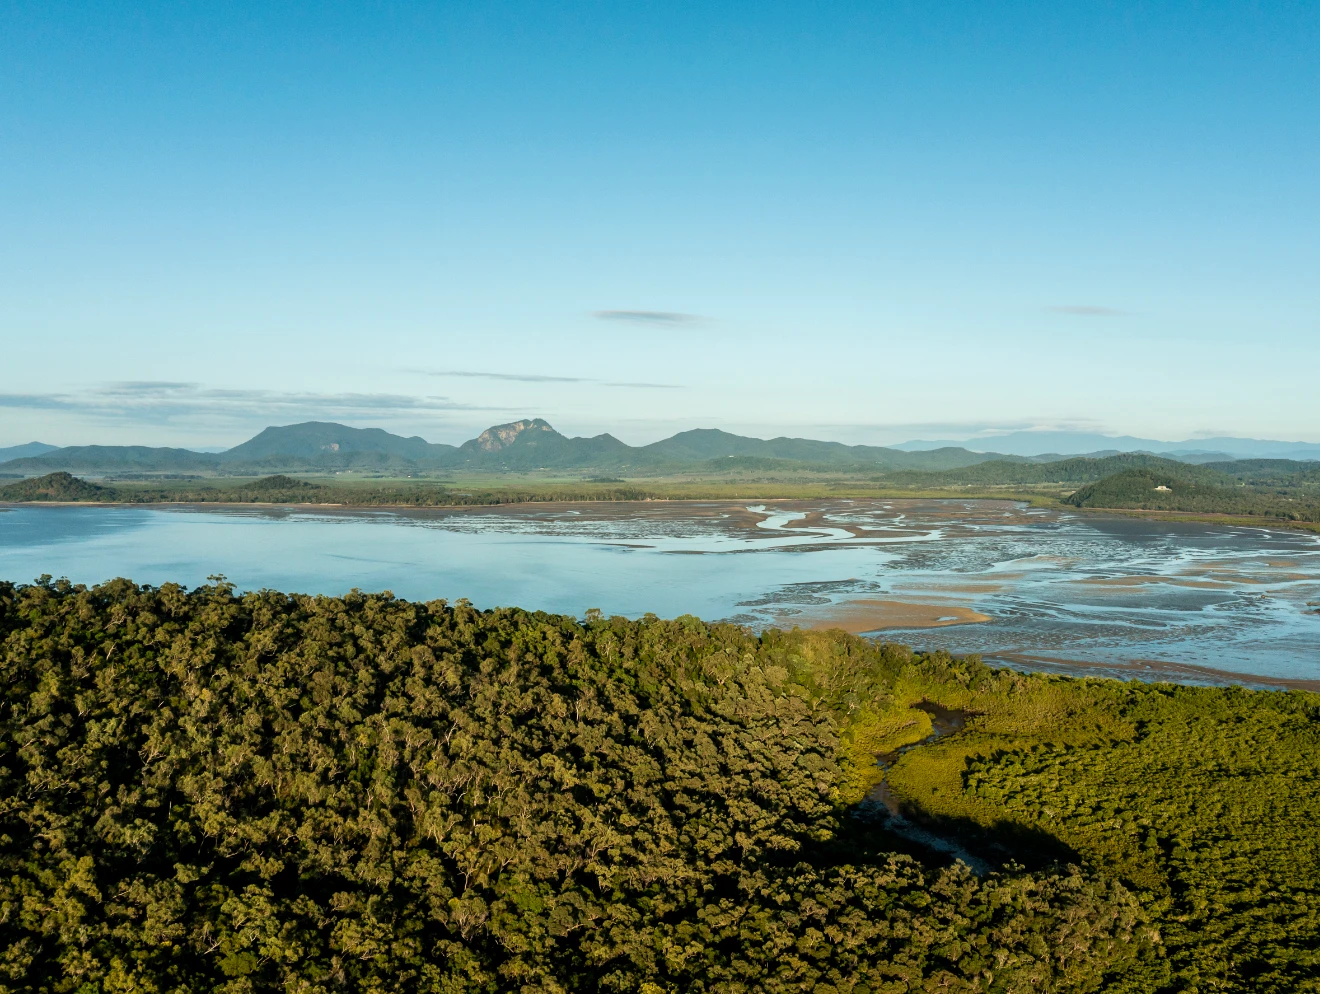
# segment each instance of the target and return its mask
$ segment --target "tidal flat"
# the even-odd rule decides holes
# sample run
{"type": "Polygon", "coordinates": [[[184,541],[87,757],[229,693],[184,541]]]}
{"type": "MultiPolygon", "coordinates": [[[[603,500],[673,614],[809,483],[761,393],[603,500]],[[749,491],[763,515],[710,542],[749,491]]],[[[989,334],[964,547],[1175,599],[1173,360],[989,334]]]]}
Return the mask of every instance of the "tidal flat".
{"type": "Polygon", "coordinates": [[[192,586],[221,573],[242,589],[272,588],[322,594],[388,589],[407,599],[466,599],[480,609],[503,605],[580,615],[589,608],[626,616],[690,614],[751,627],[839,627],[927,649],[941,648],[1020,668],[1191,682],[1320,688],[1320,537],[1304,532],[1075,513],[995,500],[817,499],[782,501],[661,501],[392,510],[285,506],[10,506],[0,512],[0,578],[22,583],[46,573],[90,585],[120,575],[155,584],[173,581],[192,586]]]}

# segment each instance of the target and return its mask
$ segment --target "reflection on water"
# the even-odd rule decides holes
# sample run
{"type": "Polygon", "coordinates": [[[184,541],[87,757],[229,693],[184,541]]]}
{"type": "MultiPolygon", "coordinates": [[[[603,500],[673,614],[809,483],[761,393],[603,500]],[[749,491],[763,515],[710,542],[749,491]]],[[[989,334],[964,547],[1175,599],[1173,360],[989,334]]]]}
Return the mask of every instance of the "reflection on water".
{"type": "Polygon", "coordinates": [[[338,595],[351,588],[388,589],[408,598],[467,598],[480,607],[511,604],[579,615],[588,607],[629,616],[694,614],[757,626],[818,623],[850,605],[910,604],[922,610],[876,617],[875,626],[910,624],[919,616],[939,624],[964,610],[990,616],[991,622],[938,628],[889,627],[885,636],[923,647],[939,646],[1039,668],[1083,662],[1119,671],[1197,676],[1178,667],[1202,667],[1297,680],[1320,680],[1320,537],[1308,533],[1079,515],[993,501],[829,500],[741,504],[726,502],[661,502],[618,505],[555,505],[404,511],[266,508],[14,507],[0,511],[0,577],[22,581],[47,573],[89,583],[123,574],[140,582],[197,584],[220,572],[245,589],[267,587],[338,595]]]}

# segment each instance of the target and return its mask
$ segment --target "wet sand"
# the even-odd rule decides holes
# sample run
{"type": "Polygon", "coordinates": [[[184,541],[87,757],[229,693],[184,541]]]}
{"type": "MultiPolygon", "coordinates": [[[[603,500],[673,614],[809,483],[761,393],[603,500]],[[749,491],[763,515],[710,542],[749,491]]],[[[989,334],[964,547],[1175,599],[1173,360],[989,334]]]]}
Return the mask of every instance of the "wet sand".
{"type": "Polygon", "coordinates": [[[1231,588],[1232,584],[1228,581],[1198,580],[1175,576],[1153,575],[1135,575],[1115,577],[1087,577],[1075,582],[1098,586],[1131,587],[1138,587],[1149,584],[1162,584],[1201,589],[1222,589],[1231,588]]]}
{"type": "Polygon", "coordinates": [[[990,622],[992,617],[963,606],[890,600],[861,599],[830,606],[820,613],[806,612],[785,618],[786,623],[813,630],[838,629],[854,634],[860,634],[889,629],[921,629],[990,622]]]}

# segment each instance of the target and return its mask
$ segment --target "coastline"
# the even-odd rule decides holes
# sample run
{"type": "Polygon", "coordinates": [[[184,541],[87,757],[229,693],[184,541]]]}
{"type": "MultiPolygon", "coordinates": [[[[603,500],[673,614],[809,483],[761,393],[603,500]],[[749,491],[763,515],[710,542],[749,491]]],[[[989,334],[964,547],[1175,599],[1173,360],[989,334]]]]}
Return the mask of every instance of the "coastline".
{"type": "MultiPolygon", "coordinates": [[[[738,486],[736,494],[722,488],[703,489],[680,483],[683,492],[624,498],[577,496],[565,498],[549,492],[544,498],[533,493],[513,491],[505,501],[498,491],[490,491],[490,501],[425,502],[389,501],[352,501],[164,500],[142,501],[123,500],[75,501],[38,500],[0,501],[0,509],[36,506],[73,507],[240,508],[244,507],[333,508],[348,510],[449,510],[479,508],[583,504],[592,506],[747,501],[783,502],[826,499],[875,500],[1007,501],[1035,508],[1082,514],[1265,529],[1283,529],[1320,534],[1320,522],[1225,513],[1079,506],[1067,504],[1053,496],[1019,491],[995,493],[981,491],[953,492],[945,490],[904,490],[860,487],[794,488],[738,486]]],[[[811,528],[810,521],[794,522],[796,528],[811,528]]]]}

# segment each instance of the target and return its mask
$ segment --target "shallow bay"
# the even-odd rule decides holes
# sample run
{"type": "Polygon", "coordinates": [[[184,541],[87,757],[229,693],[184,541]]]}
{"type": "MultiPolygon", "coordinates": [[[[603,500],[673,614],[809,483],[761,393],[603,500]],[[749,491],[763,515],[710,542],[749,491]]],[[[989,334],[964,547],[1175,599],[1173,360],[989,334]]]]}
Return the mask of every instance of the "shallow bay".
{"type": "Polygon", "coordinates": [[[122,575],[140,582],[197,584],[222,573],[242,589],[270,588],[324,594],[386,589],[410,599],[466,598],[480,608],[507,605],[580,615],[589,607],[627,616],[692,614],[750,625],[843,626],[921,647],[973,653],[1027,668],[1221,683],[1233,672],[1259,683],[1320,681],[1320,536],[1299,532],[1118,518],[1032,509],[1008,501],[816,500],[756,503],[695,502],[547,505],[396,511],[327,508],[55,506],[17,505],[0,510],[0,578],[23,583],[45,573],[89,584],[122,575]]]}

